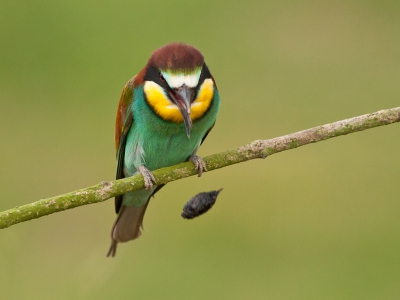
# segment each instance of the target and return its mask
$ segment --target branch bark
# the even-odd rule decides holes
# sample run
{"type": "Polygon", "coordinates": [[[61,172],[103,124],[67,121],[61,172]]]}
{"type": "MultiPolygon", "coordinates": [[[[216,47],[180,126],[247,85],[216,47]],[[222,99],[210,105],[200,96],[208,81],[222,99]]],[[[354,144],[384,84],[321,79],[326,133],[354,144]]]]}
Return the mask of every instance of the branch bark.
{"type": "MultiPolygon", "coordinates": [[[[251,143],[233,150],[229,150],[203,158],[209,171],[210,171],[257,158],[265,158],[270,155],[305,145],[356,132],[384,125],[392,124],[400,121],[400,107],[376,112],[316,127],[268,140],[256,140],[251,143]]],[[[104,181],[96,185],[65,194],[45,199],[4,211],[0,213],[0,228],[6,228],[18,223],[42,217],[50,214],[84,205],[101,202],[118,195],[145,188],[142,175],[136,175],[131,177],[108,182],[104,181]]],[[[153,172],[158,184],[163,184],[197,174],[191,161],[157,170],[153,172]]]]}

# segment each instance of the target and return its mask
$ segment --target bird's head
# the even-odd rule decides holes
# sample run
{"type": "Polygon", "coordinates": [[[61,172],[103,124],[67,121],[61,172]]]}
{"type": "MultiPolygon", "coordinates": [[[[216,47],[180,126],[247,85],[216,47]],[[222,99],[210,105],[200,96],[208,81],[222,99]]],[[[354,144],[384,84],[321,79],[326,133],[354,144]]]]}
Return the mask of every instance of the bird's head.
{"type": "Polygon", "coordinates": [[[202,117],[211,105],[214,95],[214,90],[215,82],[209,70],[204,61],[204,58],[200,51],[193,47],[182,43],[171,43],[153,52],[146,66],[137,76],[142,82],[147,102],[156,114],[163,119],[170,122],[179,123],[184,122],[188,138],[189,137],[193,121],[202,117]]]}

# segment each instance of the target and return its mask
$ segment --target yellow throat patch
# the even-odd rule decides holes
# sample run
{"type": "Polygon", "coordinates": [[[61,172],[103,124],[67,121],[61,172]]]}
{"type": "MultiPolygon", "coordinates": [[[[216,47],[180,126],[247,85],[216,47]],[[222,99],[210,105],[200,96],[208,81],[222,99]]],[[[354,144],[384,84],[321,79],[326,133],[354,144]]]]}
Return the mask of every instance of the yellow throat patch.
{"type": "MultiPolygon", "coordinates": [[[[146,81],[144,86],[144,90],[147,100],[149,104],[160,117],[165,120],[170,121],[177,123],[181,123],[185,121],[178,107],[168,99],[162,87],[152,81],[146,81]]],[[[206,79],[202,84],[199,90],[197,97],[191,105],[191,111],[190,116],[192,121],[201,118],[208,109],[211,104],[213,98],[214,92],[214,85],[212,79],[206,79]]]]}

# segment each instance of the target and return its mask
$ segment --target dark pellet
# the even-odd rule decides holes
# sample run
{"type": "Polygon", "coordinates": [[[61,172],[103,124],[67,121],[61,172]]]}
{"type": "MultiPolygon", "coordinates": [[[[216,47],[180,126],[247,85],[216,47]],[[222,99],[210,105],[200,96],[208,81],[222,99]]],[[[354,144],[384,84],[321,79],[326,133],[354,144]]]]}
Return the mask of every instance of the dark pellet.
{"type": "Polygon", "coordinates": [[[198,194],[189,200],[184,207],[181,216],[186,219],[192,219],[201,215],[208,211],[215,204],[217,197],[222,190],[222,189],[219,190],[207,192],[202,192],[198,194]]]}

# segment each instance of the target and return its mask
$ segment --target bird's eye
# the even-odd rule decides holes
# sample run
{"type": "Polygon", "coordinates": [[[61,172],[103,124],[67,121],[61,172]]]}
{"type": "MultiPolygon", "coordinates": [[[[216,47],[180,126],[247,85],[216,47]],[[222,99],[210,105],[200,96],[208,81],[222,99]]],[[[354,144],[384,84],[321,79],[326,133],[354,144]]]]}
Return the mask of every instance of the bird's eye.
{"type": "Polygon", "coordinates": [[[160,75],[160,79],[163,83],[164,82],[166,81],[161,72],[160,75]]]}

